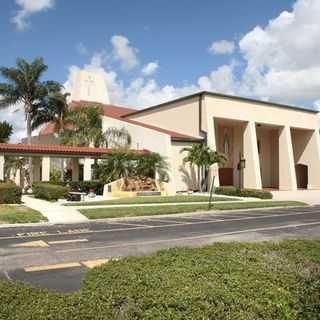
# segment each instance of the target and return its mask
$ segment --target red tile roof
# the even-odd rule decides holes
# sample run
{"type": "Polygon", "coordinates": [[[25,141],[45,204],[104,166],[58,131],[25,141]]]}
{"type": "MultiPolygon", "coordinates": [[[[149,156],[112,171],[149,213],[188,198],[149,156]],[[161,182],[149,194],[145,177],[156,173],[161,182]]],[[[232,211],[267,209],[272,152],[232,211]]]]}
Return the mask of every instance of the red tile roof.
{"type": "MultiPolygon", "coordinates": [[[[55,145],[31,144],[33,145],[27,144],[12,144],[0,143],[0,152],[5,153],[30,154],[50,154],[69,155],[92,156],[101,156],[105,154],[110,154],[114,151],[109,148],[101,148],[81,147],[77,147],[61,145],[55,145]]],[[[131,151],[137,154],[145,154],[149,152],[148,150],[133,150],[131,151]]]]}
{"type": "MultiPolygon", "coordinates": [[[[126,118],[124,116],[137,110],[130,108],[104,104],[94,102],[84,101],[72,101],[69,105],[70,109],[72,109],[81,106],[102,106],[104,116],[105,116],[135,125],[136,125],[156,131],[166,134],[170,136],[175,140],[188,140],[186,141],[203,140],[200,138],[194,137],[158,127],[137,121],[126,118]]],[[[40,131],[40,135],[49,135],[55,132],[54,124],[50,123],[40,131]]]]}

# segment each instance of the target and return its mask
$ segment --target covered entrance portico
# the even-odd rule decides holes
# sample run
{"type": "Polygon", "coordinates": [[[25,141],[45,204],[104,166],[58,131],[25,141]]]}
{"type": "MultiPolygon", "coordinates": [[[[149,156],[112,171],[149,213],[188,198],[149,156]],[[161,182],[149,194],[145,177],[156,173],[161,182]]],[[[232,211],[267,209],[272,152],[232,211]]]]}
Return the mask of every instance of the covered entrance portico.
{"type": "Polygon", "coordinates": [[[235,120],[222,118],[213,118],[214,133],[208,136],[208,145],[212,148],[227,155],[228,161],[225,166],[219,169],[219,179],[217,179],[216,185],[225,186],[232,186],[257,189],[297,190],[301,188],[320,190],[320,145],[319,132],[316,130],[304,130],[287,126],[273,125],[260,122],[235,120]],[[237,169],[241,156],[245,161],[245,167],[241,172],[237,169]]]}
{"type": "MultiPolygon", "coordinates": [[[[24,157],[32,157],[33,163],[33,173],[34,181],[50,181],[50,173],[52,160],[57,159],[69,159],[69,166],[72,171],[72,181],[79,181],[79,162],[83,162],[83,180],[88,181],[92,179],[92,166],[95,159],[101,159],[106,155],[112,153],[112,149],[87,147],[76,147],[60,145],[39,145],[17,144],[0,144],[0,181],[5,179],[5,156],[24,157]]],[[[16,178],[16,183],[20,185],[23,183],[19,178],[20,174],[17,171],[16,178]]],[[[134,150],[134,152],[142,155],[149,151],[143,150],[134,150]]]]}

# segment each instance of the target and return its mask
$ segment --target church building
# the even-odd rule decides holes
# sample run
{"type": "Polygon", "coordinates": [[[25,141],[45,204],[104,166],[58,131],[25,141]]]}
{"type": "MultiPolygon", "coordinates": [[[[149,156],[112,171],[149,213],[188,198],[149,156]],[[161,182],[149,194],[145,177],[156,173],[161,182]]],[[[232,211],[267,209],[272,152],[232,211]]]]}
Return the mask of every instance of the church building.
{"type": "MultiPolygon", "coordinates": [[[[72,88],[70,107],[100,105],[103,110],[103,131],[109,127],[126,128],[132,137],[132,149],[145,149],[160,153],[170,164],[170,178],[169,187],[171,193],[196,189],[197,187],[195,170],[182,162],[185,155],[181,150],[196,143],[206,144],[212,149],[226,154],[229,160],[223,168],[216,168],[212,173],[216,175],[215,184],[223,186],[242,186],[246,188],[260,189],[265,188],[284,190],[311,189],[320,189],[320,138],[317,112],[303,108],[204,91],[143,109],[111,105],[103,75],[83,70],[78,73],[72,88]],[[239,173],[238,166],[241,158],[244,168],[239,173]]],[[[53,127],[50,123],[34,139],[33,143],[44,144],[60,144],[53,127]]]]}

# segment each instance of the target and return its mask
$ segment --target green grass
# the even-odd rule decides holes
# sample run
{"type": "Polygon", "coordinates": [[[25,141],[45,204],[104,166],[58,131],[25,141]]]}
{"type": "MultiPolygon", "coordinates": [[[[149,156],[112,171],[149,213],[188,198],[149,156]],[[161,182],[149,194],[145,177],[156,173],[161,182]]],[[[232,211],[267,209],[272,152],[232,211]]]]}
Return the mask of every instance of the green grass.
{"type": "MultiPolygon", "coordinates": [[[[189,212],[204,211],[209,209],[207,204],[184,204],[182,205],[150,206],[140,207],[135,206],[129,207],[98,208],[90,209],[82,209],[79,211],[90,219],[114,218],[123,217],[146,216],[169,214],[185,213],[189,212]]],[[[306,205],[302,202],[290,201],[257,201],[255,202],[247,202],[227,203],[223,203],[213,204],[211,210],[230,210],[243,209],[275,207],[282,207],[295,206],[306,205]]]]}
{"type": "Polygon", "coordinates": [[[82,290],[72,294],[62,294],[31,287],[25,284],[14,282],[0,281],[0,319],[13,320],[45,320],[49,319],[62,320],[77,320],[81,319],[100,320],[104,319],[113,320],[125,319],[130,320],[170,320],[201,320],[205,319],[226,320],[254,320],[258,319],[271,320],[314,320],[320,317],[320,241],[285,241],[278,243],[219,243],[201,248],[183,248],[166,250],[150,256],[128,258],[118,261],[112,261],[101,267],[93,269],[87,274],[82,290]]]}
{"type": "MultiPolygon", "coordinates": [[[[146,196],[126,198],[118,199],[114,200],[96,201],[64,204],[67,206],[81,206],[102,205],[112,205],[135,204],[140,204],[175,203],[201,202],[209,202],[209,196],[189,195],[178,195],[176,196],[146,196]]],[[[221,196],[212,198],[215,201],[225,201],[240,200],[235,198],[234,199],[221,196]]]]}
{"type": "Polygon", "coordinates": [[[48,220],[39,213],[39,212],[26,207],[21,205],[0,205],[0,224],[8,223],[12,224],[17,223],[34,223],[38,222],[47,221],[48,220]]]}

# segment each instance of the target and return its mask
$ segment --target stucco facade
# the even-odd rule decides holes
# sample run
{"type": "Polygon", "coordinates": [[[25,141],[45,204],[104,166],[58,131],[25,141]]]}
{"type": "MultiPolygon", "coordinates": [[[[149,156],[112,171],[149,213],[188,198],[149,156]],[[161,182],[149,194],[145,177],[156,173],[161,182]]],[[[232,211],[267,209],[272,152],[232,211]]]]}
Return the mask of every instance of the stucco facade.
{"type": "MultiPolygon", "coordinates": [[[[216,180],[216,185],[231,185],[257,189],[266,188],[285,190],[295,190],[299,188],[320,189],[320,143],[318,117],[316,112],[301,108],[217,94],[204,92],[126,115],[123,117],[137,121],[151,123],[155,125],[199,138],[202,137],[205,143],[213,149],[225,153],[228,157],[228,161],[224,168],[219,168],[219,176],[216,180]],[[246,165],[242,172],[236,169],[241,156],[245,159],[246,165]]],[[[183,177],[184,173],[181,169],[183,155],[178,151],[182,145],[171,142],[172,160],[176,191],[187,190],[193,185],[183,177]]]]}

